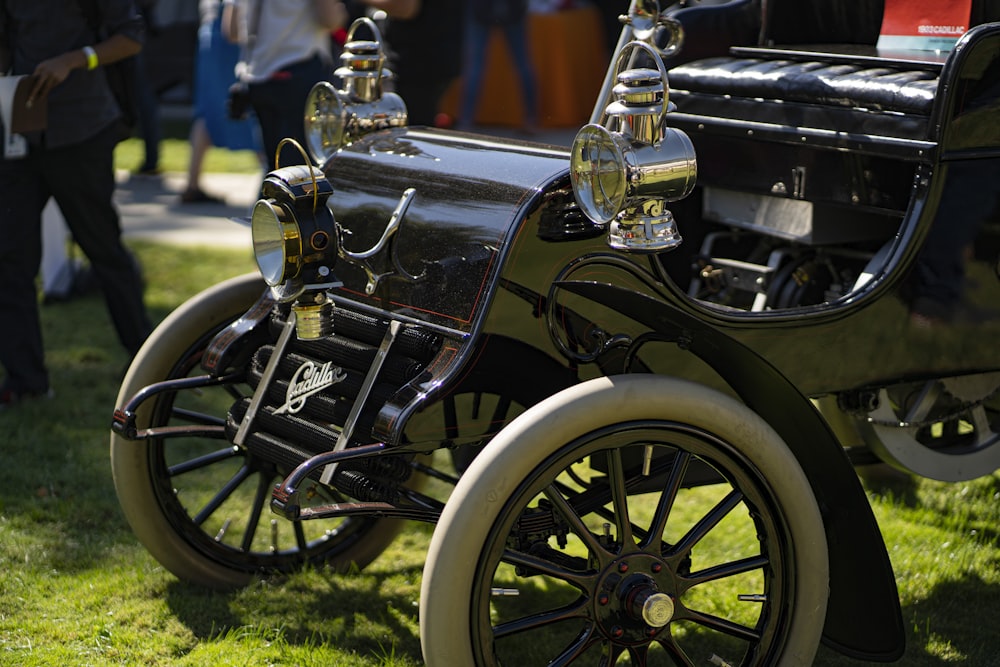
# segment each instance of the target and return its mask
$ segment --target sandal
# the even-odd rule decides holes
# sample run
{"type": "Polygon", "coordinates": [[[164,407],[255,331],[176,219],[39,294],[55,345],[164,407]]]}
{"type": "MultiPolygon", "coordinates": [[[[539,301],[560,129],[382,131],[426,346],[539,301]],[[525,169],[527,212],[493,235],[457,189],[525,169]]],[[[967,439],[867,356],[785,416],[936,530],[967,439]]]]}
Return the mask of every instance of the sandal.
{"type": "Polygon", "coordinates": [[[225,201],[221,198],[210,195],[199,189],[195,189],[193,190],[187,190],[181,193],[180,198],[180,202],[183,204],[203,203],[214,204],[225,204],[225,201]]]}

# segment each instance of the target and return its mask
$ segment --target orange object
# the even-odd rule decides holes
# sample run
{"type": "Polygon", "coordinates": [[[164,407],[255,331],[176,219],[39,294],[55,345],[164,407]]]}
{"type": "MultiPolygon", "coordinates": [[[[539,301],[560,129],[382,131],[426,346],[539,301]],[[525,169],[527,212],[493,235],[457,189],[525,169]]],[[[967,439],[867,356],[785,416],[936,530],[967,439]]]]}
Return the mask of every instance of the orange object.
{"type": "MultiPolygon", "coordinates": [[[[594,6],[548,13],[529,13],[528,39],[538,87],[539,125],[543,127],[573,127],[586,123],[590,118],[608,63],[605,37],[599,11],[594,6]]],[[[499,31],[493,31],[488,46],[476,116],[474,122],[479,125],[495,125],[519,127],[523,125],[523,106],[518,77],[506,43],[499,31]]],[[[457,115],[462,84],[458,80],[442,100],[441,111],[453,117],[457,115]]]]}

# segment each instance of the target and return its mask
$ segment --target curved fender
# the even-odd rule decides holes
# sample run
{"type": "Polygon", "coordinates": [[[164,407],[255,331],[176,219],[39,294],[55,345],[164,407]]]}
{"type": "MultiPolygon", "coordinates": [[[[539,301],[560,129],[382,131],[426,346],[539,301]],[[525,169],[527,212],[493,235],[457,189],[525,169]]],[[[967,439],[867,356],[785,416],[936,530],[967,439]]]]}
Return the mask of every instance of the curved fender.
{"type": "Polygon", "coordinates": [[[823,641],[833,649],[859,659],[893,661],[903,654],[905,638],[894,575],[882,536],[858,477],[831,430],[806,397],[766,359],[724,333],[661,300],[613,285],[587,282],[568,281],[559,283],[559,287],[619,312],[659,333],[674,334],[684,347],[712,367],[750,408],[767,421],[783,438],[807,475],[825,521],[830,560],[830,595],[823,641]]]}
{"type": "MultiPolygon", "coordinates": [[[[171,337],[179,335],[181,331],[188,331],[195,335],[215,328],[227,315],[235,316],[246,310],[247,306],[265,294],[267,287],[259,273],[254,272],[237,276],[220,282],[192,296],[170,313],[163,321],[158,324],[142,346],[142,350],[153,349],[171,337]]],[[[137,424],[147,424],[149,407],[140,405],[145,399],[140,400],[135,406],[127,407],[145,383],[137,385],[133,378],[137,367],[131,365],[120,385],[112,426],[113,430],[127,438],[132,439],[137,424]]],[[[146,375],[167,377],[172,359],[162,358],[162,366],[158,373],[145,366],[146,375]]],[[[234,330],[234,335],[241,332],[234,330]]]]}

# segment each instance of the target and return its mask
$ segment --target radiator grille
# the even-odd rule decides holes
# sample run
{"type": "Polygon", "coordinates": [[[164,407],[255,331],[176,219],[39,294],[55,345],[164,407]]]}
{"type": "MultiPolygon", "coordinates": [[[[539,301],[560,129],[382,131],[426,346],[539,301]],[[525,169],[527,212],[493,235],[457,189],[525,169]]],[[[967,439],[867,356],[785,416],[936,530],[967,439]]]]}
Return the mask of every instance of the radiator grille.
{"type": "MultiPolygon", "coordinates": [[[[332,450],[353,407],[390,321],[337,307],[334,317],[334,334],[315,341],[301,341],[292,335],[276,368],[244,444],[252,454],[274,463],[287,472],[314,455],[332,450]],[[286,404],[289,385],[299,369],[310,362],[319,367],[330,361],[342,380],[308,397],[303,407],[295,412],[280,410],[286,404]]],[[[379,411],[402,387],[422,374],[441,347],[442,341],[439,334],[408,324],[402,327],[382,366],[357,421],[349,446],[371,443],[371,431],[379,411]]],[[[268,343],[255,351],[248,372],[248,382],[255,392],[275,348],[268,343]]],[[[233,438],[250,404],[250,398],[242,398],[232,406],[227,423],[227,435],[233,438]]],[[[375,473],[380,479],[392,478],[404,473],[393,463],[380,463],[375,473]]],[[[288,313],[275,311],[270,325],[276,334],[284,325],[288,313]]],[[[345,466],[345,470],[367,470],[369,465],[345,466]]]]}

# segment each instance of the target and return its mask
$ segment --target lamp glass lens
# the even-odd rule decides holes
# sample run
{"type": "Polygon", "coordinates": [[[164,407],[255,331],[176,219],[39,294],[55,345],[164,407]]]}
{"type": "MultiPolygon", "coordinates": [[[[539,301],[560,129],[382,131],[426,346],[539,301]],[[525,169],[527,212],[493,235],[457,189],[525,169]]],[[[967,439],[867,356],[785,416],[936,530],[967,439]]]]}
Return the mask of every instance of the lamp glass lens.
{"type": "Polygon", "coordinates": [[[316,163],[322,163],[343,144],[344,132],[344,107],[334,87],[329,82],[320,82],[313,87],[307,98],[304,117],[304,124],[309,152],[316,163]]]}
{"type": "Polygon", "coordinates": [[[624,159],[621,151],[611,134],[600,125],[590,125],[583,128],[578,134],[572,147],[571,164],[571,177],[577,201],[586,215],[596,223],[607,223],[617,215],[625,199],[625,172],[624,159]]]}
{"type": "Polygon", "coordinates": [[[279,218],[275,206],[264,200],[260,200],[254,206],[251,217],[251,225],[253,252],[259,269],[266,283],[272,287],[281,284],[286,278],[285,269],[287,265],[286,246],[288,239],[286,235],[286,227],[279,218]]]}

